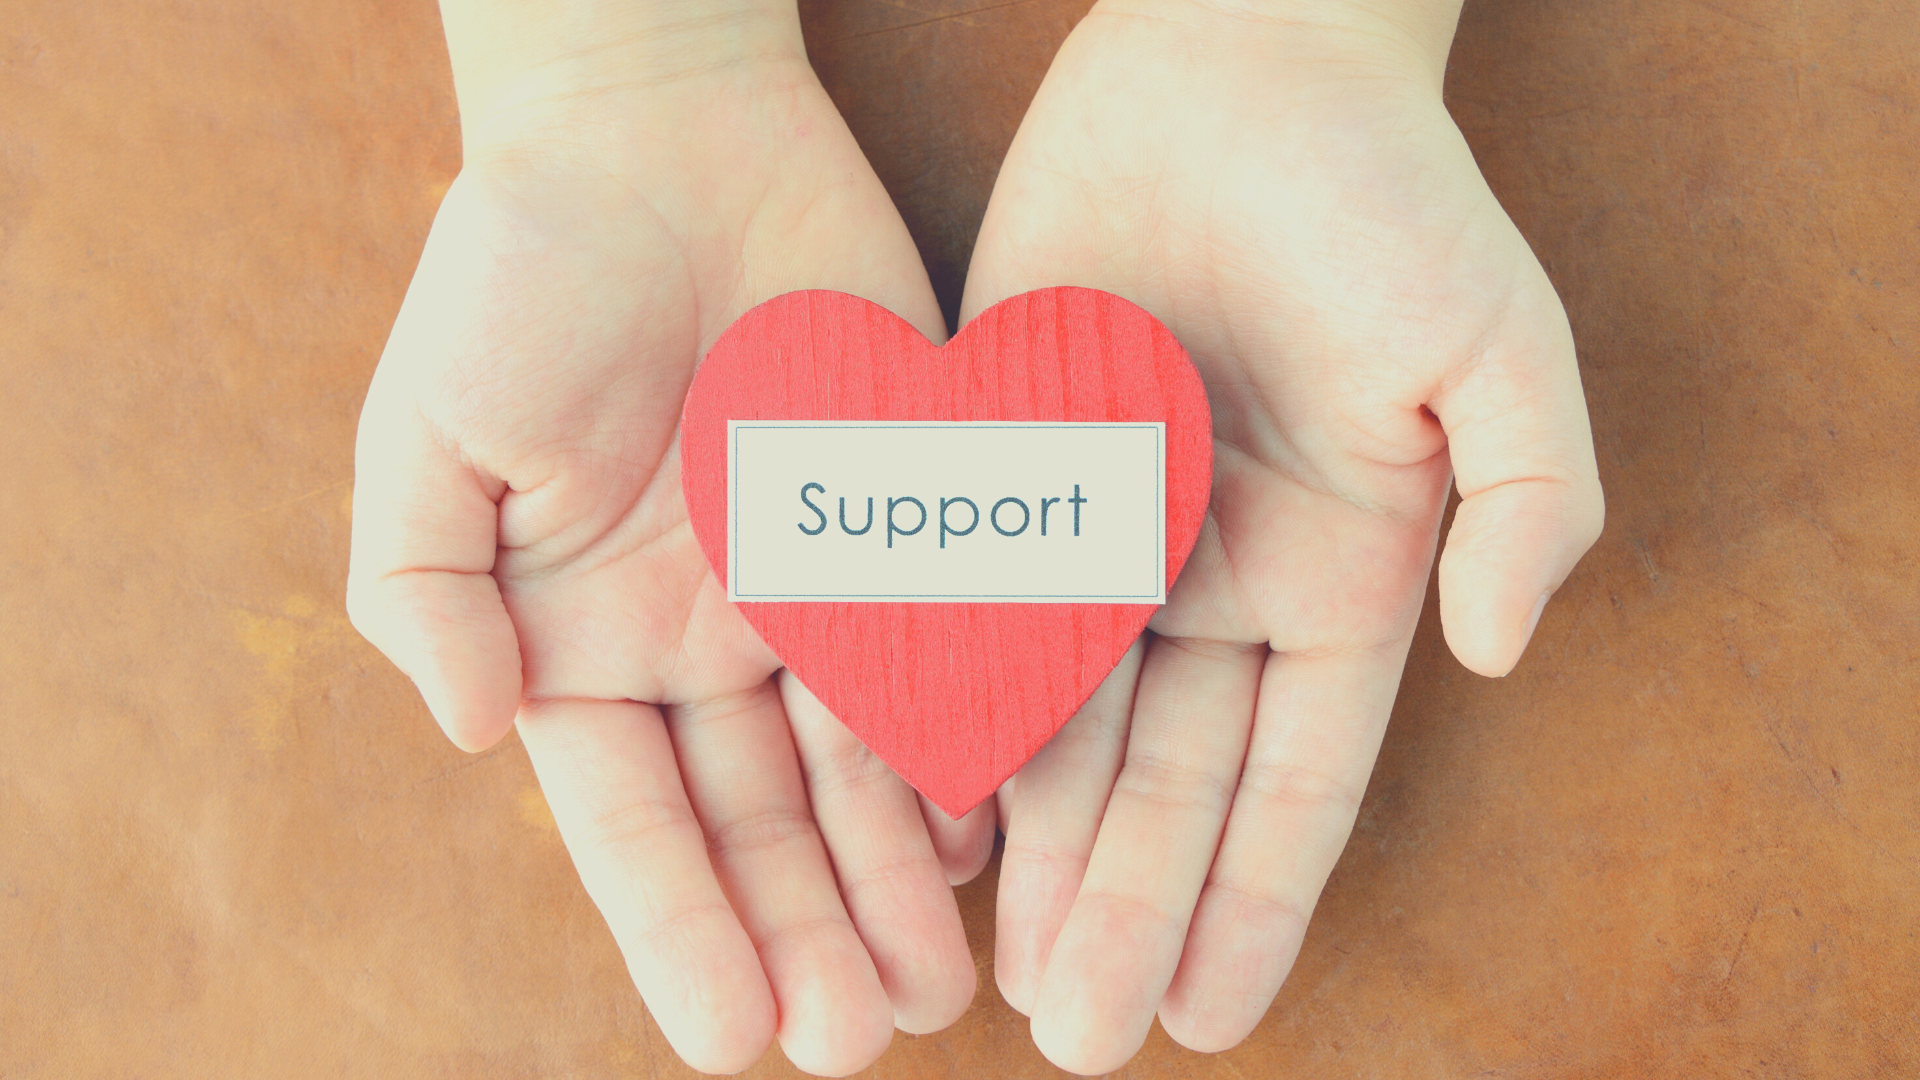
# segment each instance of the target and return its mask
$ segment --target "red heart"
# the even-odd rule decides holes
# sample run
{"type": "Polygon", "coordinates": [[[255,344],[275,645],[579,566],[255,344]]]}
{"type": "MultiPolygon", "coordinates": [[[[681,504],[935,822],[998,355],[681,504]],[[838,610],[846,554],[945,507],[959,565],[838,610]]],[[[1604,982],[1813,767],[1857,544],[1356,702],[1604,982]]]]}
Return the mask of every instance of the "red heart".
{"type": "MultiPolygon", "coordinates": [[[[943,347],[934,346],[903,319],[864,299],[831,291],[794,292],[766,302],[743,315],[714,345],[689,388],[683,416],[683,490],[696,537],[724,586],[728,567],[728,421],[737,420],[1165,422],[1165,580],[1170,588],[1198,536],[1211,488],[1211,423],[1203,383],[1173,334],[1143,309],[1097,290],[1061,287],[1014,296],[983,312],[943,347]]],[[[918,790],[956,819],[990,795],[1064,724],[1114,667],[1157,609],[1154,604],[1026,603],[739,602],[739,609],[786,665],[851,731],[918,790]]]]}

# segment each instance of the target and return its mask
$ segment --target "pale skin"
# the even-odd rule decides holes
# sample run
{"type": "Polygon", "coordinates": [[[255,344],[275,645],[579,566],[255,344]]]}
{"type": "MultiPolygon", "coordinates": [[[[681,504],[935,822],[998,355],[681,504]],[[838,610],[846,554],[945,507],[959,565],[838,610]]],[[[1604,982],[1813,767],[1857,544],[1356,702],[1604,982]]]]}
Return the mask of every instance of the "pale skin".
{"type": "Polygon", "coordinates": [[[454,743],[475,751],[517,726],[577,866],[660,1029],[696,1069],[732,1073],[758,1060],[774,1039],[801,1069],[839,1075],[870,1065],[900,1030],[937,1031],[967,1008],[975,978],[950,886],[977,874],[1005,823],[994,977],[1049,1059],[1079,1073],[1116,1069],[1138,1049],[1155,1015],[1184,1046],[1219,1051],[1245,1038],[1278,991],[1365,789],[1422,599],[1450,481],[1464,496],[1439,565],[1447,642],[1470,670],[1498,676],[1517,663],[1546,600],[1599,532],[1602,504],[1570,335],[1552,286],[1486,187],[1440,102],[1440,76],[1458,6],[1413,1],[1289,6],[1102,1],[1057,57],[1001,172],[974,257],[962,317],[1027,289],[1066,284],[1105,288],[1143,305],[1182,338],[1207,382],[1216,427],[1214,501],[1193,558],[1148,634],[1066,729],[987,805],[955,823],[917,797],[811,699],[728,605],[693,540],[679,493],[675,420],[696,361],[739,313],[793,288],[834,288],[876,300],[939,341],[941,317],[907,231],[806,65],[793,8],[770,0],[575,3],[537,18],[500,0],[444,0],[467,161],[440,212],[368,397],[360,431],[349,607],[357,626],[412,678],[454,743]]]}
{"type": "Polygon", "coordinates": [[[1214,497],[1198,546],[1136,662],[1120,667],[1088,707],[1002,791],[1007,840],[1000,876],[995,976],[1008,1003],[1031,1016],[1034,1040],[1054,1063],[1084,1074],[1117,1069],[1139,1048],[1155,1015],[1183,1046],[1217,1052],[1242,1041],[1266,1011],[1300,948],[1308,917],[1350,831],[1384,730],[1425,592],[1450,481],[1463,496],[1440,562],[1441,623],[1458,660],[1481,675],[1505,675],[1518,660],[1549,596],[1600,532],[1602,502],[1570,333],[1551,283],[1485,184],[1441,101],[1441,78],[1458,6],[1105,2],[1077,28],[1054,62],[1002,169],[974,256],[961,317],[1042,283],[1087,285],[1118,293],[1153,311],[1185,343],[1208,385],[1215,426],[1214,497]]]}

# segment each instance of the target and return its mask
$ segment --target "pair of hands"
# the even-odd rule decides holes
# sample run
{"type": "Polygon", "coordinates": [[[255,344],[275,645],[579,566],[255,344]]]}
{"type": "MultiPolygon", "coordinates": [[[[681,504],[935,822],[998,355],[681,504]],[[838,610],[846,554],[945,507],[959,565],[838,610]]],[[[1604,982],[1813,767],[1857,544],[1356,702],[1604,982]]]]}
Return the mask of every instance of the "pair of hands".
{"type": "Polygon", "coordinates": [[[1466,667],[1497,676],[1516,663],[1545,602],[1600,530],[1601,498],[1568,326],[1550,283],[1485,184],[1440,101],[1440,80],[1456,7],[1358,8],[1303,21],[1185,0],[1102,0],[1063,46],[1004,163],[974,254],[961,319],[1020,291],[1066,283],[1110,290],[1152,311],[1182,340],[1207,383],[1217,439],[1210,518],[1168,605],[1082,711],[990,802],[956,823],[913,793],[795,682],[724,598],[693,537],[680,496],[676,420],[696,363],[722,331],[753,305],[793,289],[834,288],[879,302],[939,341],[944,323],[908,232],[807,64],[793,7],[771,0],[627,5],[619,19],[524,34],[474,0],[443,5],[461,101],[466,164],[444,201],[369,393],[359,433],[349,607],[356,625],[413,679],[452,740],[475,751],[517,725],[570,851],[659,1027],[690,1065],[718,1073],[746,1068],[777,1038],[796,1066],[827,1075],[864,1068],[900,1030],[937,1031],[968,1008],[976,978],[950,886],[979,872],[1004,826],[995,978],[1049,1059],[1079,1073],[1116,1069],[1139,1048],[1156,1014],[1179,1043],[1211,1052],[1243,1040],[1275,996],[1356,815],[1420,609],[1451,480],[1463,495],[1439,570],[1446,638],[1466,667]]]}

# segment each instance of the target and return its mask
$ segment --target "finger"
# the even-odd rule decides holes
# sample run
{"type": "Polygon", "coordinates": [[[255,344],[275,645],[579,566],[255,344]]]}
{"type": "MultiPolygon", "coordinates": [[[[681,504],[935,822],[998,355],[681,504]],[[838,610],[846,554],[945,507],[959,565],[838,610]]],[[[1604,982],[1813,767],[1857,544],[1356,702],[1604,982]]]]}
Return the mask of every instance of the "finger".
{"type": "Polygon", "coordinates": [[[991,800],[985,800],[957,820],[947,816],[945,812],[922,795],[918,799],[924,824],[950,885],[957,886],[972,880],[983,870],[991,856],[997,823],[997,805],[991,800]]]}
{"type": "Polygon", "coordinates": [[[1032,1030],[1036,1045],[1054,1064],[1083,1074],[1117,1069],[1140,1049],[1176,967],[1192,912],[1216,850],[1245,753],[1265,647],[1158,637],[1149,643],[1135,700],[1125,759],[1107,806],[1080,891],[1051,951],[1035,995],[1032,1030]]]}
{"type": "Polygon", "coordinates": [[[830,856],[842,899],[892,1005],[895,1026],[915,1035],[940,1030],[958,1019],[973,998],[976,975],[954,894],[925,828],[914,791],[831,715],[790,672],[782,671],[779,682],[815,817],[830,856]]]}
{"type": "Polygon", "coordinates": [[[1020,1013],[1031,1015],[1036,988],[1055,940],[1078,893],[1110,793],[1121,766],[1127,740],[1127,729],[1147,638],[1142,635],[1079,711],[1003,788],[1007,839],[1002,856],[997,896],[994,973],[1002,997],[1020,1013]]]}
{"type": "Polygon", "coordinates": [[[356,628],[413,680],[435,718],[452,741],[466,751],[479,751],[496,742],[512,724],[522,691],[520,653],[513,626],[491,573],[496,553],[497,500],[504,486],[459,462],[420,417],[402,405],[393,388],[377,378],[363,413],[357,445],[347,609],[356,628]]]}
{"type": "Polygon", "coordinates": [[[1525,302],[1515,324],[1552,327],[1546,338],[1501,340],[1430,402],[1448,437],[1449,451],[1461,497],[1439,566],[1442,623],[1449,645],[1465,667],[1485,675],[1502,676],[1514,667],[1533,633],[1546,602],[1601,533],[1604,505],[1571,336],[1558,302],[1543,279],[1525,302]]]}
{"type": "Polygon", "coordinates": [[[814,821],[779,692],[771,680],[739,695],[667,709],[668,725],[692,808],[702,824],[716,874],[758,954],[779,1010],[777,1039],[796,1067],[820,1075],[844,1075],[869,1065],[888,1047],[893,1033],[892,1010],[874,964],[843,905],[828,854],[814,821]]]}
{"type": "Polygon", "coordinates": [[[1296,959],[1311,911],[1346,842],[1379,747],[1405,659],[1406,642],[1381,648],[1321,655],[1272,654],[1262,675],[1254,730],[1222,843],[1196,908],[1180,962],[1158,1014],[1170,1037],[1192,1049],[1213,1053],[1239,1044],[1262,1018],[1296,959]]]}
{"type": "Polygon", "coordinates": [[[734,913],[710,863],[706,841],[691,809],[658,708],[630,702],[553,701],[526,704],[517,721],[521,737],[585,888],[605,918],[644,1002],[676,1053],[701,1072],[732,1073],[756,1063],[772,1041],[777,1019],[774,998],[753,944],[734,913]]]}

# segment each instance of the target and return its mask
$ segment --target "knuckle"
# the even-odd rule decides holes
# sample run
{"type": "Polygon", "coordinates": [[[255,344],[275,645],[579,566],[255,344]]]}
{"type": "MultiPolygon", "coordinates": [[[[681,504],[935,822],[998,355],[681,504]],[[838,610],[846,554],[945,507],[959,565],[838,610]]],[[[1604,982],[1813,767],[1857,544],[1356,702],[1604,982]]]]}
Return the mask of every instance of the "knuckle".
{"type": "Polygon", "coordinates": [[[726,905],[717,901],[692,902],[677,905],[665,911],[654,913],[634,930],[635,944],[653,956],[695,958],[706,950],[699,928],[720,920],[730,919],[733,913],[726,905]]]}
{"type": "Polygon", "coordinates": [[[707,832],[706,839],[709,849],[719,853],[738,854],[782,846],[794,841],[818,837],[815,825],[807,815],[791,810],[775,809],[749,815],[717,826],[707,832]]]}
{"type": "Polygon", "coordinates": [[[1115,795],[1134,798],[1169,811],[1182,811],[1224,816],[1232,798],[1231,784],[1228,778],[1204,766],[1180,762],[1160,752],[1142,752],[1131,756],[1125,764],[1115,785],[1115,795]]]}
{"type": "Polygon", "coordinates": [[[1107,888],[1084,891],[1075,901],[1075,916],[1091,916],[1102,931],[1110,932],[1113,928],[1128,926],[1157,928],[1173,924],[1185,918],[1185,912],[1177,912],[1145,895],[1107,888]]]}
{"type": "Polygon", "coordinates": [[[770,927],[758,936],[754,943],[757,949],[764,954],[778,950],[797,950],[805,952],[816,938],[833,936],[851,927],[844,917],[837,914],[822,913],[795,919],[770,927]]]}
{"type": "Polygon", "coordinates": [[[823,749],[814,754],[804,755],[809,790],[817,796],[823,793],[844,794],[860,792],[883,784],[895,775],[889,767],[857,740],[850,737],[836,745],[823,749]]]}
{"type": "Polygon", "coordinates": [[[1002,877],[1011,873],[1034,872],[1051,875],[1070,875],[1076,879],[1084,873],[1090,859],[1090,850],[1082,845],[1076,845],[1051,834],[1023,834],[1016,839],[1010,837],[1002,856],[1002,877]]]}
{"type": "Polygon", "coordinates": [[[1291,895],[1277,883],[1250,883],[1227,877],[1220,877],[1208,882],[1203,903],[1210,904],[1229,921],[1252,925],[1279,931],[1278,942],[1304,935],[1311,913],[1311,904],[1291,895]]]}
{"type": "Polygon", "coordinates": [[[1266,651],[1265,643],[1254,643],[1187,636],[1166,635],[1158,637],[1157,641],[1181,654],[1184,659],[1210,665],[1240,665],[1246,663],[1249,657],[1260,655],[1266,651]]]}
{"type": "Polygon", "coordinates": [[[1288,762],[1249,761],[1243,769],[1240,781],[1240,791],[1274,810],[1293,815],[1349,820],[1356,816],[1364,795],[1365,783],[1341,779],[1327,773],[1303,768],[1288,762]]]}
{"type": "Polygon", "coordinates": [[[644,799],[633,802],[623,802],[590,814],[583,829],[580,845],[590,853],[597,853],[616,863],[624,870],[644,873],[654,861],[654,856],[681,836],[699,829],[690,807],[666,800],[644,799]]]}
{"type": "Polygon", "coordinates": [[[779,701],[778,692],[770,680],[764,680],[758,683],[696,702],[670,706],[665,712],[668,723],[675,728],[684,729],[722,725],[738,720],[779,701]]]}
{"type": "Polygon", "coordinates": [[[1123,740],[1131,720],[1131,710],[1125,707],[1117,708],[1100,701],[1096,692],[1095,698],[1080,707],[1048,745],[1058,744],[1063,752],[1074,760],[1087,760],[1103,755],[1109,747],[1123,740]]]}
{"type": "Polygon", "coordinates": [[[844,878],[843,887],[851,906],[857,903],[857,899],[874,893],[900,891],[911,886],[917,878],[940,878],[938,862],[914,853],[896,853],[843,867],[836,863],[844,878]]]}

